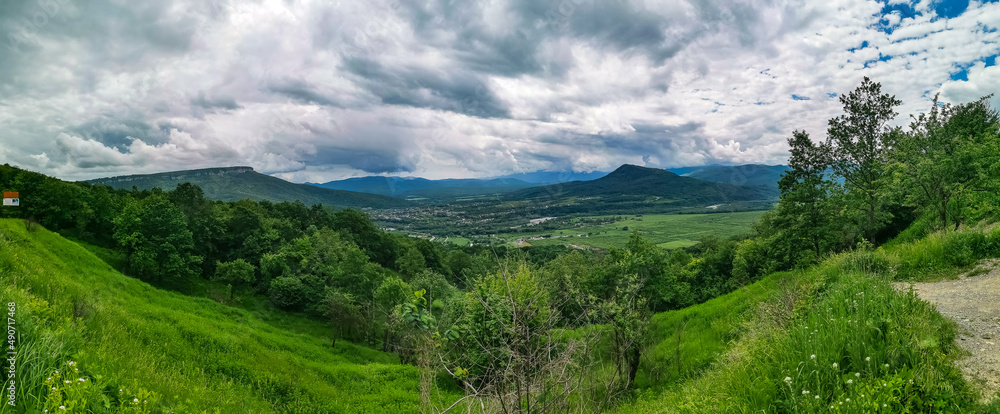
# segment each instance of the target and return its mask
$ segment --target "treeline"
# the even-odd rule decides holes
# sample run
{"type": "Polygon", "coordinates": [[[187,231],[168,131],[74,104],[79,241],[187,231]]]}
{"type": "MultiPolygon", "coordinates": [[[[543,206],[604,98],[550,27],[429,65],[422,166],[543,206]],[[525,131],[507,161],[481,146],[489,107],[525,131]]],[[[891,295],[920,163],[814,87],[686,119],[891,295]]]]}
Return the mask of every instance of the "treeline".
{"type": "Polygon", "coordinates": [[[815,143],[806,131],[795,131],[788,141],[791,149],[790,169],[779,182],[782,195],[778,206],[764,215],[755,228],[756,236],[739,244],[734,265],[734,277],[750,281],[771,272],[810,265],[833,253],[879,245],[895,238],[899,241],[914,240],[936,230],[959,229],[962,225],[996,217],[1000,201],[1000,118],[989,102],[991,95],[969,103],[945,104],[935,99],[927,112],[912,116],[908,129],[889,126],[898,115],[895,108],[902,103],[891,95],[882,92],[880,84],[866,78],[857,89],[840,98],[845,113],[830,120],[826,140],[815,143]]]}

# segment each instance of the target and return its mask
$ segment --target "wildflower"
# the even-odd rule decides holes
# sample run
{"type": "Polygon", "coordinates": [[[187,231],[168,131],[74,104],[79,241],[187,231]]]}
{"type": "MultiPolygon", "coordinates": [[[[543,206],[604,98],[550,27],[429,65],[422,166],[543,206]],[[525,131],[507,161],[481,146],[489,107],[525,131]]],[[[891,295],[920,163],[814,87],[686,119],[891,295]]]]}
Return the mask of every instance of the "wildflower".
{"type": "Polygon", "coordinates": [[[52,380],[51,376],[50,378],[49,376],[47,380],[52,380]]]}
{"type": "Polygon", "coordinates": [[[67,384],[71,382],[72,381],[66,380],[65,379],[64,383],[68,383],[67,384]]]}
{"type": "Polygon", "coordinates": [[[813,398],[816,399],[817,399],[817,400],[821,398],[817,395],[813,398]]]}
{"type": "Polygon", "coordinates": [[[87,381],[83,378],[79,378],[78,381],[83,382],[87,381]]]}
{"type": "Polygon", "coordinates": [[[846,398],[845,401],[849,403],[850,402],[850,398],[846,398]]]}
{"type": "Polygon", "coordinates": [[[887,404],[883,404],[884,409],[886,406],[887,408],[887,404]]]}
{"type": "Polygon", "coordinates": [[[58,408],[61,410],[65,410],[65,406],[59,406],[58,408]]]}
{"type": "Polygon", "coordinates": [[[855,375],[855,377],[860,377],[860,373],[858,372],[856,372],[855,375]]]}
{"type": "Polygon", "coordinates": [[[77,363],[73,361],[69,361],[66,363],[70,366],[75,366],[76,364],[77,363]]]}
{"type": "Polygon", "coordinates": [[[815,353],[814,355],[813,353],[810,357],[810,359],[815,359],[816,357],[815,353]]]}
{"type": "Polygon", "coordinates": [[[866,362],[870,362],[871,358],[870,357],[866,357],[865,360],[866,362]]]}
{"type": "Polygon", "coordinates": [[[835,362],[832,364],[832,368],[837,369],[838,367],[838,363],[835,362]]]}
{"type": "Polygon", "coordinates": [[[885,369],[886,368],[889,368],[889,364],[884,364],[885,369]]]}
{"type": "Polygon", "coordinates": [[[848,379],[847,382],[847,384],[853,384],[853,379],[848,379]]]}
{"type": "Polygon", "coordinates": [[[138,399],[136,398],[133,399],[134,403],[138,403],[138,399]]]}
{"type": "Polygon", "coordinates": [[[791,378],[786,376],[784,380],[787,383],[791,383],[792,379],[791,378]]]}

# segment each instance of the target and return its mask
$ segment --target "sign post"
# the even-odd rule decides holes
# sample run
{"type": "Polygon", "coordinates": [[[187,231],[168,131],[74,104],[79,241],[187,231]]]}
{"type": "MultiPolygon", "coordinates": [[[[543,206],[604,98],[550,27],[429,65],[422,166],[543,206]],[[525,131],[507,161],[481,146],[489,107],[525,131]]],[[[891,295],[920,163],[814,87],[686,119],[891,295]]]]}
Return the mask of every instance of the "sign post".
{"type": "Polygon", "coordinates": [[[19,206],[19,197],[18,192],[3,192],[3,206],[19,206]]]}

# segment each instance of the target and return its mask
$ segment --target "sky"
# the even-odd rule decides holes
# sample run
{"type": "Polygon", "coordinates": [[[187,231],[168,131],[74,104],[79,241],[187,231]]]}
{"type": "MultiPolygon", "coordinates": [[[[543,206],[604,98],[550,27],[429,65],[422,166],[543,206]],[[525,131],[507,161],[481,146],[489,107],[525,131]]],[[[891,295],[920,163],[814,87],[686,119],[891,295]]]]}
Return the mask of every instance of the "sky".
{"type": "Polygon", "coordinates": [[[825,139],[827,120],[843,112],[838,97],[856,88],[867,75],[903,102],[897,124],[906,126],[910,114],[928,110],[936,93],[946,102],[967,102],[997,91],[1000,81],[996,58],[1000,50],[1000,4],[994,1],[731,0],[374,0],[368,1],[238,0],[4,0],[0,12],[0,161],[68,180],[239,165],[296,182],[322,182],[356,176],[485,177],[531,171],[609,171],[624,163],[663,168],[714,164],[785,163],[792,130],[805,129],[816,142],[825,139]]]}

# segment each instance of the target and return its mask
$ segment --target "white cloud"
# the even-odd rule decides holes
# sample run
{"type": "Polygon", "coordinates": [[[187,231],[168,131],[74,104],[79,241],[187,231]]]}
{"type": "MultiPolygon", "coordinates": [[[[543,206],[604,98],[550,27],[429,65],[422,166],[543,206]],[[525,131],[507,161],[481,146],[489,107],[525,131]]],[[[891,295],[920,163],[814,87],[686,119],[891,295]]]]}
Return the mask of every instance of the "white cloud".
{"type": "MultiPolygon", "coordinates": [[[[883,89],[903,100],[902,114],[925,110],[936,91],[949,101],[970,101],[1000,88],[1000,71],[980,61],[1000,51],[1000,32],[985,30],[1000,21],[1000,4],[974,2],[956,19],[935,19],[931,0],[912,5],[924,14],[905,19],[897,12],[882,16],[883,2],[854,0],[720,3],[689,1],[582,2],[560,21],[547,20],[546,13],[559,10],[559,0],[472,2],[234,1],[223,7],[188,0],[173,0],[162,4],[125,6],[108,0],[69,6],[36,33],[40,42],[0,61],[0,102],[0,161],[27,165],[67,179],[242,164],[297,181],[327,181],[345,176],[375,174],[421,175],[434,178],[493,175],[541,169],[609,170],[626,161],[666,167],[710,163],[785,162],[786,139],[794,129],[806,129],[817,141],[825,136],[826,120],[841,112],[835,94],[850,92],[865,75],[883,83],[883,89]],[[969,81],[953,81],[949,76],[965,67],[969,81]],[[109,30],[84,36],[95,23],[109,30]],[[892,33],[880,30],[887,21],[892,33]]],[[[33,8],[30,4],[10,8],[9,17],[0,16],[0,34],[33,8]]]]}

